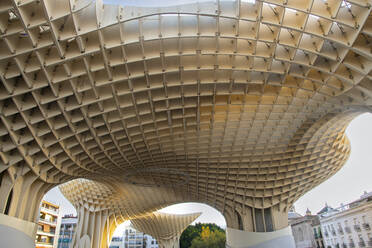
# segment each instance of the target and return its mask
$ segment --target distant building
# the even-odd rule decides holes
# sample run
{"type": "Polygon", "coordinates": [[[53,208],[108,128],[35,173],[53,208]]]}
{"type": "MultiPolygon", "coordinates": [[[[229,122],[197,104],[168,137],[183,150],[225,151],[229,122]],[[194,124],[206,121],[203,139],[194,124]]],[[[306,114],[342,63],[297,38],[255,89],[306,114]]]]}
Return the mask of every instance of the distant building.
{"type": "Polygon", "coordinates": [[[70,248],[70,244],[72,243],[72,239],[76,229],[77,224],[77,220],[78,220],[77,216],[69,215],[65,215],[62,219],[61,223],[59,239],[58,240],[58,248],[70,248]]]}
{"type": "Polygon", "coordinates": [[[122,237],[113,237],[110,244],[109,248],[124,248],[124,238],[122,237]]]}
{"type": "Polygon", "coordinates": [[[145,246],[143,247],[148,248],[158,248],[158,243],[155,238],[154,238],[151,236],[147,234],[145,234],[144,237],[144,244],[145,246]]]}
{"type": "Polygon", "coordinates": [[[343,205],[336,209],[328,207],[327,211],[320,211],[320,220],[325,242],[326,248],[349,248],[372,247],[372,233],[371,229],[372,217],[372,193],[365,193],[361,198],[347,205],[343,205]]]}
{"type": "Polygon", "coordinates": [[[316,215],[312,215],[308,209],[305,216],[302,216],[294,211],[294,208],[292,208],[288,215],[288,221],[291,226],[293,235],[295,240],[296,248],[324,248],[324,245],[320,225],[319,217],[316,215]]]}
{"type": "Polygon", "coordinates": [[[58,236],[60,225],[61,220],[61,216],[59,210],[59,206],[43,200],[40,207],[40,211],[38,223],[38,227],[36,237],[35,244],[36,242],[36,248],[57,248],[58,244],[58,236]]]}
{"type": "Polygon", "coordinates": [[[109,248],[158,248],[158,242],[151,236],[138,231],[131,226],[127,226],[123,232],[123,233],[122,237],[118,237],[116,236],[112,238],[109,248]]]}
{"type": "Polygon", "coordinates": [[[143,233],[138,231],[131,226],[130,226],[126,228],[124,232],[124,248],[143,248],[144,244],[144,235],[143,233]]]}

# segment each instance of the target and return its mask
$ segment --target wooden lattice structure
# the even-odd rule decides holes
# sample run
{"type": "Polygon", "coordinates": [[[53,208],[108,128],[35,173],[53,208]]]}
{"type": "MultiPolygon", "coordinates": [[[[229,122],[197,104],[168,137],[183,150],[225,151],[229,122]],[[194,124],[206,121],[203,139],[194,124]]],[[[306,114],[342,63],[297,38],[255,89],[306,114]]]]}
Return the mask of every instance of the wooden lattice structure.
{"type": "MultiPolygon", "coordinates": [[[[37,201],[50,187],[70,181],[68,188],[74,188],[72,179],[83,178],[94,181],[79,180],[90,190],[81,192],[82,198],[66,189],[84,205],[97,205],[116,213],[125,206],[124,218],[129,219],[143,215],[170,204],[187,201],[204,202],[222,211],[230,226],[240,226],[239,215],[271,208],[272,216],[282,215],[302,195],[337,172],[348,158],[350,147],[344,129],[355,116],[371,110],[372,22],[370,0],[263,0],[237,0],[197,1],[176,5],[153,7],[139,1],[137,5],[120,5],[121,1],[83,0],[0,0],[0,132],[1,212],[27,220],[34,219],[35,208],[25,208],[27,200],[37,201]],[[127,202],[140,201],[140,205],[120,202],[124,196],[127,202]],[[116,198],[113,205],[105,197],[116,198]],[[14,195],[8,206],[10,191],[14,195]]],[[[281,227],[281,220],[273,219],[274,229],[281,227]]]]}

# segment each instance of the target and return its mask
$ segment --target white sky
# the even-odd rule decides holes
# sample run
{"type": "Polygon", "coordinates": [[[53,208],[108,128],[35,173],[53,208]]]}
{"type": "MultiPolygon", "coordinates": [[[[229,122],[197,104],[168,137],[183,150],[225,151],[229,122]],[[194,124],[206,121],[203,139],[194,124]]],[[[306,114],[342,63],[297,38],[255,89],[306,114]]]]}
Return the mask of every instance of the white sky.
{"type": "MultiPolygon", "coordinates": [[[[364,191],[372,192],[372,156],[370,155],[372,144],[372,114],[365,114],[354,119],[347,129],[347,135],[351,143],[351,154],[349,159],[343,168],[338,173],[328,180],[306,194],[295,203],[296,211],[303,215],[308,207],[314,213],[318,212],[326,203],[333,207],[338,207],[342,203],[347,203],[355,200],[361,196],[364,191]]],[[[226,224],[223,216],[216,210],[204,204],[192,203],[184,203],[171,206],[160,211],[165,212],[179,214],[187,213],[202,212],[202,215],[195,221],[205,223],[215,223],[225,228],[226,224]]],[[[48,200],[61,206],[61,211],[65,214],[76,213],[74,207],[66,200],[57,187],[47,193],[44,199],[48,200]]],[[[120,235],[122,227],[114,233],[120,235]]]]}

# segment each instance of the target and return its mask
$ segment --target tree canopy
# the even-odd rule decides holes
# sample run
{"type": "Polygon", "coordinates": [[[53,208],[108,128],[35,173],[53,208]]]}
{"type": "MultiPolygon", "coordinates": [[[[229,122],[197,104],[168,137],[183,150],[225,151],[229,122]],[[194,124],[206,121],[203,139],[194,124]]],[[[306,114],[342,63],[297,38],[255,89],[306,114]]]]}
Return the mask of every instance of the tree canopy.
{"type": "Polygon", "coordinates": [[[210,223],[197,223],[194,225],[190,225],[182,234],[180,240],[180,248],[224,248],[226,239],[225,234],[225,230],[214,224],[210,223]]]}

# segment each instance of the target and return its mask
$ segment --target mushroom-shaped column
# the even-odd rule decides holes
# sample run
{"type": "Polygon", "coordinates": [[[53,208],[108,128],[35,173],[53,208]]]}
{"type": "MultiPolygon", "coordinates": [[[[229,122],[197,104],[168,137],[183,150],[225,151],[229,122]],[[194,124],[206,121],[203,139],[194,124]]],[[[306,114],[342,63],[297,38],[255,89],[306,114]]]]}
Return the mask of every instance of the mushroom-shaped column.
{"type": "Polygon", "coordinates": [[[76,208],[78,213],[78,221],[77,228],[72,241],[72,248],[104,248],[108,247],[112,236],[118,224],[119,224],[124,220],[116,214],[116,210],[113,206],[109,207],[109,203],[113,205],[117,205],[117,200],[112,189],[106,185],[88,180],[79,179],[62,185],[61,184],[60,189],[65,196],[69,199],[76,208]]]}
{"type": "Polygon", "coordinates": [[[133,227],[138,230],[154,237],[158,242],[160,248],[179,248],[179,239],[184,229],[191,223],[200,216],[201,213],[186,214],[182,215],[168,214],[157,212],[155,212],[148,215],[142,217],[136,218],[131,220],[133,227]]]}

